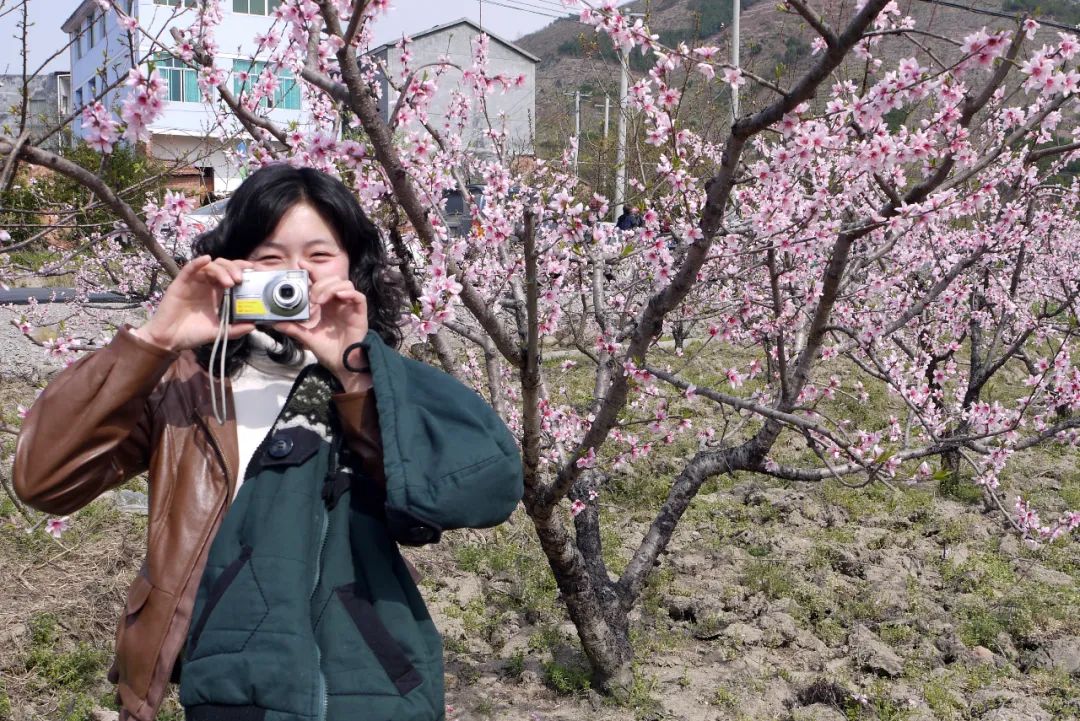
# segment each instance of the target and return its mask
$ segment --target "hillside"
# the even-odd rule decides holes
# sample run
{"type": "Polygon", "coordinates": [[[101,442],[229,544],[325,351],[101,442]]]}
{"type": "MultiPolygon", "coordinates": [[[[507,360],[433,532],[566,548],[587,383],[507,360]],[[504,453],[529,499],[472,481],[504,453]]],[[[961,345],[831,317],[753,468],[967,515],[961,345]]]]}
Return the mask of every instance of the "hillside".
{"type": "MultiPolygon", "coordinates": [[[[618,67],[609,42],[590,27],[569,18],[557,20],[541,30],[520,38],[516,44],[543,59],[537,71],[537,150],[543,156],[558,155],[573,130],[573,96],[575,88],[593,95],[582,103],[582,134],[601,140],[604,109],[592,107],[595,102],[603,106],[605,93],[611,96],[612,110],[608,149],[613,148],[618,85],[618,67]]],[[[744,0],[741,21],[741,64],[752,72],[787,86],[811,59],[809,46],[815,35],[798,16],[779,11],[776,3],[758,0],[744,0]]],[[[730,0],[638,0],[622,7],[632,12],[644,12],[650,28],[669,47],[683,40],[691,45],[715,45],[721,47],[724,58],[730,56],[730,29],[722,26],[731,20],[730,0]]],[[[981,28],[1008,28],[1010,20],[913,0],[900,0],[901,13],[913,15],[918,27],[957,40],[981,28]]],[[[1069,24],[1080,22],[1080,0],[975,0],[966,5],[1018,14],[1030,12],[1069,24]]],[[[705,97],[699,97],[688,112],[699,114],[701,123],[715,122],[730,112],[726,94],[717,83],[705,97]]],[[[927,54],[905,41],[884,42],[879,52],[887,62],[914,55],[929,66],[927,54]]],[[[839,0],[812,3],[836,29],[851,15],[851,4],[839,0]]],[[[742,112],[757,108],[775,97],[767,92],[742,97],[742,112]]],[[[633,77],[642,75],[651,64],[636,51],[631,58],[633,77]]],[[[1042,28],[1032,44],[1036,47],[1057,38],[1057,29],[1042,28]]],[[[933,38],[924,42],[927,48],[947,58],[951,51],[933,38]]],[[[862,64],[851,62],[842,69],[847,77],[862,77],[862,64]]],[[[592,156],[583,149],[582,163],[592,156]]],[[[715,126],[723,134],[724,122],[715,126]]],[[[588,169],[581,174],[588,179],[588,169]]]]}

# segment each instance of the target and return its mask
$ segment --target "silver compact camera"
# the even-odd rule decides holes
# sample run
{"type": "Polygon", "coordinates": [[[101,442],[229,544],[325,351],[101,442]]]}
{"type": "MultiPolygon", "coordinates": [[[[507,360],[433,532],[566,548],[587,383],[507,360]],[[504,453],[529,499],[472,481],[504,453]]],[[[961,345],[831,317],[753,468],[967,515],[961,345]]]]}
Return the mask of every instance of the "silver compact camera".
{"type": "Polygon", "coordinates": [[[263,322],[307,320],[309,316],[309,279],[307,270],[288,270],[260,271],[244,268],[241,284],[232,288],[230,310],[230,322],[263,322]]]}

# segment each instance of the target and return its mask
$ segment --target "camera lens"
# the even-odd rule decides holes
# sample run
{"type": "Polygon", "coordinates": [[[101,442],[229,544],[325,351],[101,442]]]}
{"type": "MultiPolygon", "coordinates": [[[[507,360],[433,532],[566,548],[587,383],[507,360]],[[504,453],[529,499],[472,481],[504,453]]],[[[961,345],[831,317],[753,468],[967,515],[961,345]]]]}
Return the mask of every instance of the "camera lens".
{"type": "Polygon", "coordinates": [[[272,297],[273,304],[283,311],[293,310],[299,306],[303,299],[303,294],[301,290],[294,281],[287,280],[283,280],[273,288],[272,297]]]}

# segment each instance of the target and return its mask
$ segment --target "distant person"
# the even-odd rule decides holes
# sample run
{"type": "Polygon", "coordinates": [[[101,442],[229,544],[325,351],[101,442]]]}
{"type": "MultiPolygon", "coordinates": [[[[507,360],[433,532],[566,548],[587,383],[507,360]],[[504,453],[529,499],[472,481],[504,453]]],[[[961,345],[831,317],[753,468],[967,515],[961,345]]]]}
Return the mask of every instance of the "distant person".
{"type": "Polygon", "coordinates": [[[624,208],[623,212],[616,221],[616,227],[621,230],[631,230],[642,226],[642,221],[639,208],[634,207],[624,208]]]}

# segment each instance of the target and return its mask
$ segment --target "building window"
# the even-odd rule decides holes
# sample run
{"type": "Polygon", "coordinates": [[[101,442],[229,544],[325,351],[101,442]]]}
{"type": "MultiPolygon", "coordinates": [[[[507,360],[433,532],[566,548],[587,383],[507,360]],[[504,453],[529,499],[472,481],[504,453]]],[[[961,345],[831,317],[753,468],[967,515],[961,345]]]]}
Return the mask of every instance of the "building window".
{"type": "Polygon", "coordinates": [[[81,110],[84,104],[83,101],[83,92],[81,88],[75,91],[75,110],[81,110]]]}
{"type": "Polygon", "coordinates": [[[99,25],[99,38],[103,40],[105,39],[106,31],[106,16],[104,10],[98,15],[99,25]]]}
{"type": "Polygon", "coordinates": [[[281,3],[281,0],[233,0],[233,11],[237,13],[260,15],[268,15],[273,13],[281,3]]]}
{"type": "MultiPolygon", "coordinates": [[[[301,106],[301,94],[299,85],[293,73],[285,68],[277,72],[277,87],[274,92],[272,107],[278,109],[299,110],[301,106]]],[[[266,62],[256,62],[238,59],[233,61],[233,69],[234,77],[233,88],[234,92],[238,97],[244,90],[248,91],[255,86],[266,66],[266,62]],[[242,79],[241,73],[247,73],[246,81],[242,79]]],[[[260,107],[271,107],[270,98],[263,98],[260,102],[260,107]]]]}
{"type": "Polygon", "coordinates": [[[92,102],[97,96],[97,82],[96,78],[91,78],[88,84],[88,88],[89,98],[92,102]]]}
{"type": "Polygon", "coordinates": [[[71,34],[73,45],[77,59],[81,59],[83,56],[81,40],[81,33],[76,32],[71,34]]]}
{"type": "Polygon", "coordinates": [[[87,27],[88,49],[94,48],[95,40],[95,20],[92,14],[91,16],[87,18],[87,27]]]}
{"type": "Polygon", "coordinates": [[[154,0],[154,4],[174,7],[178,7],[182,6],[188,8],[193,8],[197,6],[199,0],[154,0]]]}
{"type": "Polygon", "coordinates": [[[71,111],[70,102],[70,74],[57,74],[57,94],[58,104],[57,108],[59,117],[63,118],[69,115],[71,111]]]}
{"type": "Polygon", "coordinates": [[[160,54],[155,57],[155,65],[161,77],[165,82],[168,90],[168,100],[176,102],[201,102],[201,96],[198,86],[196,70],[185,65],[182,61],[167,54],[160,54]]]}

